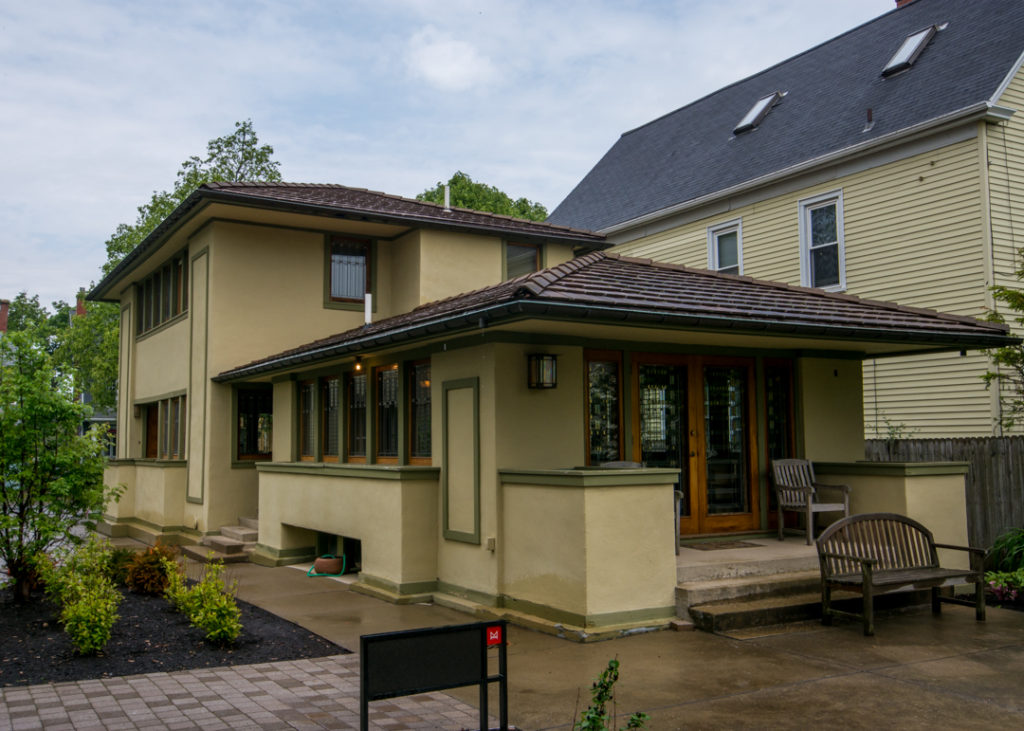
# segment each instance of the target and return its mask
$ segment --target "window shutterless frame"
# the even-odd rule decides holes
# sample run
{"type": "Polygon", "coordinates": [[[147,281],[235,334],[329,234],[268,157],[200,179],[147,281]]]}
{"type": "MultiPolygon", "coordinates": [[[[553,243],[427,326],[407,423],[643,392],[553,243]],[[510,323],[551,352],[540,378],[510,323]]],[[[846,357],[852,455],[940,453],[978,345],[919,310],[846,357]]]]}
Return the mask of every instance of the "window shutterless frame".
{"type": "Polygon", "coordinates": [[[399,451],[401,384],[400,370],[397,364],[390,364],[374,369],[375,381],[374,393],[375,397],[375,462],[381,464],[398,464],[399,451]]]}
{"type": "Polygon", "coordinates": [[[708,268],[714,271],[732,274],[742,275],[743,271],[742,254],[742,222],[740,218],[709,227],[707,231],[708,247],[708,268]]]}
{"type": "Polygon", "coordinates": [[[431,368],[429,359],[408,363],[407,399],[408,403],[408,430],[407,434],[408,454],[408,465],[432,465],[432,413],[431,368]]]}
{"type": "Polygon", "coordinates": [[[814,287],[828,291],[844,291],[846,287],[843,205],[843,195],[841,189],[799,201],[799,235],[801,251],[801,283],[805,286],[814,287]]]}
{"type": "Polygon", "coordinates": [[[587,449],[586,464],[592,465],[621,460],[623,455],[622,406],[622,351],[586,350],[584,354],[585,363],[584,386],[586,419],[585,424],[587,449]]]}

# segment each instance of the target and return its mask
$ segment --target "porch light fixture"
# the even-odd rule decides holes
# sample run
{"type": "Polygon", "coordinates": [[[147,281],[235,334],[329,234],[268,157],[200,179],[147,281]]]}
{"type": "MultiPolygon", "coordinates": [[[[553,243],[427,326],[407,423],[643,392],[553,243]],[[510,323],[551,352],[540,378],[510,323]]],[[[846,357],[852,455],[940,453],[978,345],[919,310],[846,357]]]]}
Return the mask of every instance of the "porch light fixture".
{"type": "Polygon", "coordinates": [[[549,354],[528,354],[528,386],[532,389],[547,389],[557,387],[556,360],[557,356],[549,354]]]}
{"type": "Polygon", "coordinates": [[[361,356],[356,356],[354,368],[356,372],[362,371],[362,360],[361,356]]]}

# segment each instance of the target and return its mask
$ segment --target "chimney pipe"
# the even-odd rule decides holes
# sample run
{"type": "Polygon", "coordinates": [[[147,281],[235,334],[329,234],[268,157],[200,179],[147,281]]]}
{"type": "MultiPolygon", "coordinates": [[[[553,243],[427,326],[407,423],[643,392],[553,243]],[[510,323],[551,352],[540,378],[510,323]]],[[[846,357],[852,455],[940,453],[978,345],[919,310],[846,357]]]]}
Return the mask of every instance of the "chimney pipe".
{"type": "Polygon", "coordinates": [[[77,295],[76,304],[76,308],[75,315],[81,317],[86,315],[85,298],[85,289],[80,289],[77,295]]]}
{"type": "Polygon", "coordinates": [[[446,184],[444,187],[444,212],[451,212],[450,205],[450,187],[446,184]]]}
{"type": "Polygon", "coordinates": [[[900,8],[914,1],[912,0],[896,0],[896,8],[900,8]]]}
{"type": "Polygon", "coordinates": [[[0,335],[7,332],[8,325],[8,319],[10,302],[6,299],[0,299],[0,335]]]}

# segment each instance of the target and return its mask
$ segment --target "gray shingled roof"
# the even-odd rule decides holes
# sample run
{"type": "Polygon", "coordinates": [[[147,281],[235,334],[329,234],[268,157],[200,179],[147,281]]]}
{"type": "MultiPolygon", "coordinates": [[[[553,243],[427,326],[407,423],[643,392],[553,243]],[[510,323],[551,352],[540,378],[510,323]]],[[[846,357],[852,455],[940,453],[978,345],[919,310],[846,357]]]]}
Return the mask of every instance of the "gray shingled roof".
{"type": "Polygon", "coordinates": [[[304,345],[219,374],[214,381],[236,380],[433,336],[447,332],[467,331],[523,318],[568,320],[599,324],[642,325],[743,334],[771,334],[819,339],[905,344],[907,348],[942,349],[993,347],[1013,343],[1006,326],[933,311],[837,294],[599,252],[594,252],[554,267],[479,290],[421,306],[409,312],[304,345]]]}
{"type": "MultiPolygon", "coordinates": [[[[962,113],[979,112],[994,96],[1024,54],[1024,2],[1020,0],[916,0],[812,49],[626,133],[550,215],[549,222],[600,231],[655,212],[702,198],[797,166],[962,113]],[[907,36],[927,26],[949,24],[937,33],[911,68],[883,79],[881,70],[907,36]],[[733,136],[733,129],[757,100],[777,90],[787,93],[756,129],[733,136]],[[866,133],[867,110],[871,108],[875,125],[866,133]]],[[[827,12],[827,3],[818,3],[816,11],[827,12]]]]}
{"type": "Polygon", "coordinates": [[[531,241],[555,241],[583,247],[587,249],[602,248],[608,245],[600,234],[544,222],[537,222],[456,207],[446,209],[441,205],[363,189],[331,184],[252,182],[217,182],[202,185],[182,203],[106,277],[89,294],[90,299],[105,296],[111,284],[144,260],[149,253],[157,248],[164,238],[202,204],[208,202],[221,202],[274,208],[287,211],[425,228],[437,228],[495,235],[531,241]]]}

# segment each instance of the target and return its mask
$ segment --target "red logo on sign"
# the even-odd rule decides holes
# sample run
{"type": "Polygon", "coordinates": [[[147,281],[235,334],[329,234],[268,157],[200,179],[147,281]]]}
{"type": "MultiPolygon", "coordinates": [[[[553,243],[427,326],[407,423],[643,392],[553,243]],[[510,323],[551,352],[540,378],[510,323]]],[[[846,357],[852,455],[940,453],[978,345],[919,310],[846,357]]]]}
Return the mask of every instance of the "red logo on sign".
{"type": "Polygon", "coordinates": [[[499,626],[487,627],[487,646],[502,645],[502,628],[499,626]]]}

